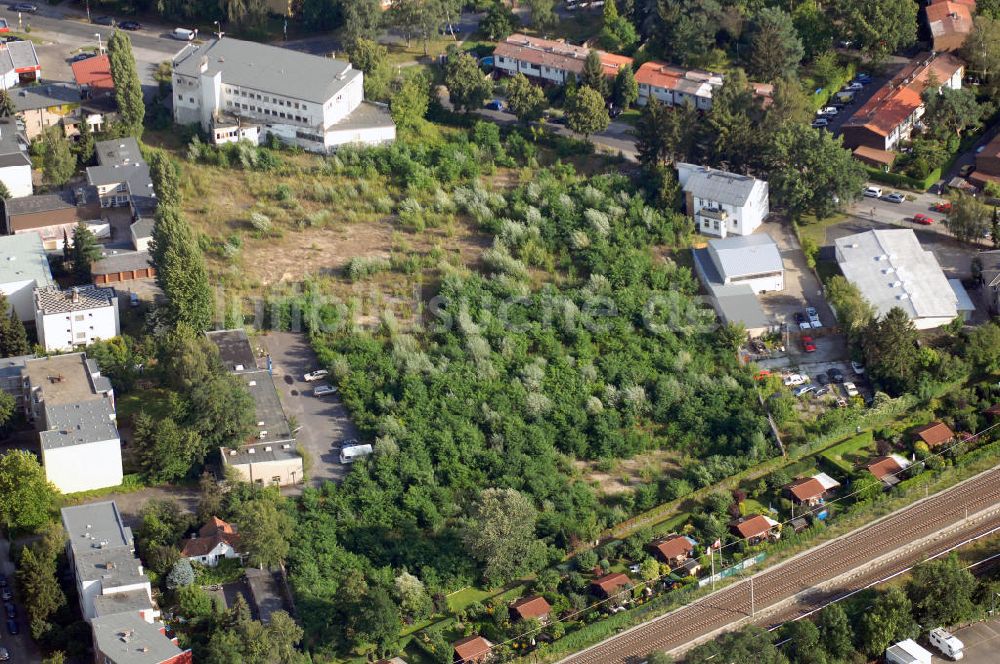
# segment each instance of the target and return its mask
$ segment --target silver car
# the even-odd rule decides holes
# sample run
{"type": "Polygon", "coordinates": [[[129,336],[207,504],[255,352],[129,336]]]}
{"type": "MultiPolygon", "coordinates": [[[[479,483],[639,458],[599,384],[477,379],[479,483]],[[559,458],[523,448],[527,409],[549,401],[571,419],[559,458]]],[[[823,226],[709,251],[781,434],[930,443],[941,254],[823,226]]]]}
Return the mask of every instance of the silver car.
{"type": "Polygon", "coordinates": [[[313,393],[315,397],[320,397],[336,393],[338,388],[326,384],[322,384],[317,386],[313,389],[313,393]]]}

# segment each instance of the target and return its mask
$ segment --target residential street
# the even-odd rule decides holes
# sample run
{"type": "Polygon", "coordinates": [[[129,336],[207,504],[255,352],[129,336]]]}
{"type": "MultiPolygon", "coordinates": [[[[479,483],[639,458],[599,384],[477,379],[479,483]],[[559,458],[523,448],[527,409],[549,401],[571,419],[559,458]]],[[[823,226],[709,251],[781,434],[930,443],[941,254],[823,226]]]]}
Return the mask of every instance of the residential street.
{"type": "MultiPolygon", "coordinates": [[[[910,228],[928,230],[951,235],[943,222],[946,215],[930,210],[933,204],[946,201],[944,197],[928,193],[900,192],[906,194],[907,199],[898,204],[881,199],[863,197],[848,207],[847,212],[857,217],[910,228]],[[922,213],[935,221],[929,226],[912,223],[913,215],[922,213]]],[[[882,187],[883,197],[895,191],[900,191],[888,185],[871,182],[865,186],[882,187]]]]}

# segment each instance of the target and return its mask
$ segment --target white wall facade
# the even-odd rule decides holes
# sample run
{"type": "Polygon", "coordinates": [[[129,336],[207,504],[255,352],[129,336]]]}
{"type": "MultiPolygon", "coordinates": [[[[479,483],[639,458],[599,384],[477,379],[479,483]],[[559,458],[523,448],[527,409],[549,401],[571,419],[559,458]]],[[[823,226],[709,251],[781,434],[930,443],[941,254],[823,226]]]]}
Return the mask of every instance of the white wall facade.
{"type": "Polygon", "coordinates": [[[48,351],[72,350],[75,346],[88,345],[99,339],[109,339],[119,335],[120,327],[117,297],[109,305],[87,310],[46,314],[40,310],[35,313],[36,330],[40,344],[48,351]]]}
{"type": "Polygon", "coordinates": [[[769,213],[769,202],[768,183],[759,180],[753,188],[750,196],[743,206],[736,206],[698,197],[692,197],[694,209],[693,216],[698,230],[703,234],[723,238],[732,235],[750,235],[760,227],[769,213]],[[703,209],[720,210],[726,212],[726,220],[720,220],[716,216],[700,214],[703,209]]]}
{"type": "Polygon", "coordinates": [[[238,558],[239,556],[233,547],[225,542],[219,542],[212,550],[205,555],[199,556],[192,556],[187,559],[193,562],[197,562],[210,567],[216,567],[220,559],[227,559],[238,558]]]}
{"type": "MultiPolygon", "coordinates": [[[[34,279],[30,280],[0,284],[0,291],[7,297],[9,304],[22,322],[31,321],[35,319],[34,305],[34,291],[37,285],[34,279]]],[[[9,311],[1,313],[8,315],[9,311]]]]}
{"type": "Polygon", "coordinates": [[[642,106],[646,105],[651,96],[661,103],[672,106],[682,106],[690,100],[696,109],[706,111],[712,109],[712,100],[711,96],[695,95],[647,84],[640,84],[637,105],[642,106]]]}
{"type": "Polygon", "coordinates": [[[566,71],[562,69],[529,63],[512,58],[501,56],[495,56],[494,61],[494,67],[510,75],[514,75],[517,73],[521,73],[528,77],[532,77],[547,82],[558,84],[564,84],[566,80],[566,71]]]}
{"type": "Polygon", "coordinates": [[[7,188],[12,198],[16,198],[30,196],[33,192],[33,188],[31,176],[31,167],[27,164],[0,168],[0,179],[7,188]]]}
{"type": "Polygon", "coordinates": [[[123,474],[120,439],[115,438],[110,440],[46,449],[42,448],[42,460],[47,479],[64,494],[122,485],[123,474]]]}
{"type": "Polygon", "coordinates": [[[339,130],[334,129],[325,133],[325,145],[328,149],[351,144],[357,144],[376,145],[393,142],[396,137],[396,129],[394,125],[382,127],[354,128],[339,130]]]}

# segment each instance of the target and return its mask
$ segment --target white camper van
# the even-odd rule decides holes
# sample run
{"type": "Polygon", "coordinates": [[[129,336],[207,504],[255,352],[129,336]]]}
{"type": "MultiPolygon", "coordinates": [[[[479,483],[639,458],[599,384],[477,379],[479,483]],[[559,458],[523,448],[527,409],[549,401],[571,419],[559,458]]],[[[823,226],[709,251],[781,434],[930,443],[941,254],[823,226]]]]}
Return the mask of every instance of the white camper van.
{"type": "Polygon", "coordinates": [[[932,629],[929,635],[930,644],[947,657],[954,661],[961,660],[964,655],[964,644],[956,637],[949,632],[942,628],[932,629]]]}
{"type": "Polygon", "coordinates": [[[185,41],[193,41],[196,35],[196,31],[183,28],[175,28],[171,34],[171,37],[176,40],[185,41]]]}
{"type": "Polygon", "coordinates": [[[352,463],[357,459],[372,454],[373,450],[371,444],[357,444],[357,441],[345,441],[340,451],[340,463],[345,464],[352,463]]]}

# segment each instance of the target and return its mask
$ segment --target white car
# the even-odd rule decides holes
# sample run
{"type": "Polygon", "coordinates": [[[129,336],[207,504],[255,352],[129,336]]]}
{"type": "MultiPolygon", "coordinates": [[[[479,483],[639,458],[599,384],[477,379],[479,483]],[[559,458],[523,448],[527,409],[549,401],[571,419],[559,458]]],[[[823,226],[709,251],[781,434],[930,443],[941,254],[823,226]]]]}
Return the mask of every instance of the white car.
{"type": "Polygon", "coordinates": [[[859,396],[859,392],[856,386],[853,382],[843,382],[843,387],[848,397],[852,397],[859,396]]]}
{"type": "Polygon", "coordinates": [[[325,396],[331,394],[337,393],[337,388],[334,387],[327,384],[322,384],[315,387],[313,391],[314,396],[319,397],[325,396]]]}
{"type": "Polygon", "coordinates": [[[815,387],[811,385],[804,385],[796,388],[793,392],[795,397],[801,397],[808,393],[815,391],[815,387]]]}
{"type": "Polygon", "coordinates": [[[856,375],[865,375],[865,367],[861,363],[852,360],[850,364],[853,371],[856,375]]]}
{"type": "Polygon", "coordinates": [[[822,324],[819,318],[817,310],[813,307],[807,307],[805,311],[810,323],[810,327],[815,328],[821,328],[822,324]]]}
{"type": "Polygon", "coordinates": [[[834,116],[838,114],[840,110],[833,106],[829,106],[822,108],[818,113],[825,116],[834,116]]]}
{"type": "Polygon", "coordinates": [[[783,381],[784,386],[797,386],[805,384],[809,379],[805,375],[795,373],[784,376],[783,381]]]}
{"type": "Polygon", "coordinates": [[[882,188],[874,186],[869,186],[864,189],[863,194],[865,197],[876,198],[881,198],[882,194],[882,188]]]}
{"type": "Polygon", "coordinates": [[[854,92],[859,91],[864,89],[864,85],[858,81],[854,81],[844,86],[844,91],[850,91],[854,92]]]}
{"type": "Polygon", "coordinates": [[[304,381],[311,382],[322,379],[328,375],[329,371],[324,369],[320,369],[315,371],[307,373],[303,376],[304,381]]]}

